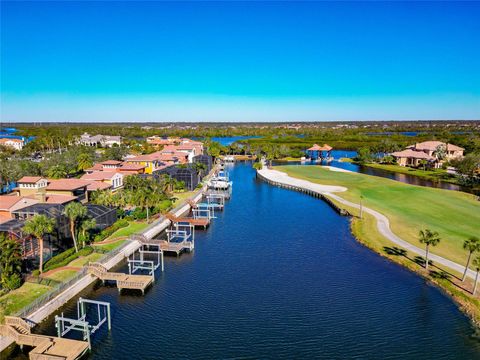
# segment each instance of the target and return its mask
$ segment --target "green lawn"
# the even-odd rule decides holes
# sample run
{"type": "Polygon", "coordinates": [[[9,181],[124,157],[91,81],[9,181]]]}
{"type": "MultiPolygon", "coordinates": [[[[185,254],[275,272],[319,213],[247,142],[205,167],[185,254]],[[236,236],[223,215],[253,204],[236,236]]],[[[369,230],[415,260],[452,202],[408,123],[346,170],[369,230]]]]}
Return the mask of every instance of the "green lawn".
{"type": "Polygon", "coordinates": [[[174,193],[173,196],[176,200],[173,203],[173,207],[175,207],[179,205],[179,204],[194,195],[194,191],[187,191],[189,192],[174,193]]]}
{"type": "Polygon", "coordinates": [[[137,232],[139,232],[148,226],[148,224],[145,220],[145,222],[131,222],[129,226],[120,229],[115,232],[109,237],[105,240],[109,240],[114,239],[120,237],[127,237],[137,232]]]}
{"type": "Polygon", "coordinates": [[[69,266],[78,267],[82,267],[90,262],[94,262],[101,258],[104,255],[102,254],[97,253],[93,253],[89,255],[84,257],[81,257],[75,260],[71,261],[68,265],[69,266]]]}
{"type": "Polygon", "coordinates": [[[360,195],[364,197],[363,204],[386,215],[390,220],[392,230],[400,237],[418,246],[423,247],[417,240],[419,230],[426,228],[439,232],[442,239],[441,243],[431,251],[460,263],[466,262],[466,254],[462,247],[464,240],[471,236],[479,236],[480,228],[480,202],[472,195],[461,192],[415,186],[383,178],[356,173],[334,172],[320,167],[302,166],[283,166],[276,169],[286,172],[292,176],[327,185],[339,185],[347,187],[348,191],[336,194],[348,200],[359,203],[360,195]]]}
{"type": "Polygon", "coordinates": [[[12,314],[21,309],[51,289],[49,286],[31,283],[24,283],[21,287],[6,294],[0,297],[0,323],[3,323],[3,316],[12,314]]]}
{"type": "Polygon", "coordinates": [[[63,270],[56,272],[48,277],[48,279],[51,279],[59,282],[63,282],[67,281],[73,277],[77,274],[77,271],[73,270],[63,270]]]}
{"type": "Polygon", "coordinates": [[[96,244],[93,246],[109,251],[111,251],[122,245],[127,240],[119,240],[108,244],[102,245],[96,244]]]}

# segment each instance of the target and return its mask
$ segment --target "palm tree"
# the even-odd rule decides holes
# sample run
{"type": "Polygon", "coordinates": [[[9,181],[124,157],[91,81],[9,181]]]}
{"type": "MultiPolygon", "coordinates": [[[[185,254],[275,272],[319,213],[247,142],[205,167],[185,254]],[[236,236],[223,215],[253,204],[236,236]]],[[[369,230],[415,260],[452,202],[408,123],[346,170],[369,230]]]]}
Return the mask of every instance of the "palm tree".
{"type": "Polygon", "coordinates": [[[420,230],[419,235],[419,242],[423,244],[425,244],[426,248],[425,265],[425,269],[428,270],[429,260],[428,261],[429,251],[429,247],[432,246],[436,246],[440,242],[440,238],[438,232],[432,231],[428,229],[424,229],[426,230],[420,230]]]}
{"type": "Polygon", "coordinates": [[[0,282],[3,288],[12,290],[21,285],[21,278],[22,252],[20,243],[10,238],[4,234],[0,234],[0,282]]]}
{"type": "Polygon", "coordinates": [[[469,253],[464,273],[462,278],[462,282],[465,280],[468,270],[470,263],[471,257],[474,252],[476,252],[480,251],[480,239],[477,237],[473,236],[468,239],[464,241],[463,248],[469,252],[469,253]]]}
{"type": "Polygon", "coordinates": [[[77,169],[82,171],[89,168],[93,166],[93,163],[91,155],[88,153],[80,153],[77,159],[77,169]]]}
{"type": "Polygon", "coordinates": [[[87,213],[87,208],[81,204],[77,202],[70,202],[65,208],[63,214],[69,219],[70,225],[70,229],[76,252],[78,252],[78,248],[75,233],[77,222],[81,220],[86,217],[87,213]]]}
{"type": "Polygon", "coordinates": [[[24,233],[31,235],[36,238],[39,244],[40,250],[40,263],[39,268],[41,274],[43,271],[43,262],[44,236],[53,232],[55,227],[55,220],[46,216],[42,214],[36,214],[25,222],[23,229],[24,233]]]}
{"type": "Polygon", "coordinates": [[[87,238],[87,232],[90,230],[94,229],[96,226],[96,220],[92,218],[88,218],[90,219],[85,219],[80,225],[81,230],[83,239],[82,247],[86,246],[85,245],[85,240],[90,240],[88,239],[87,238]]]}
{"type": "Polygon", "coordinates": [[[424,171],[426,170],[427,161],[425,159],[421,159],[423,160],[419,160],[421,161],[419,162],[421,166],[422,166],[424,171]]]}
{"type": "Polygon", "coordinates": [[[476,271],[476,274],[474,283],[474,287],[472,293],[474,296],[475,294],[477,289],[479,273],[480,271],[480,256],[477,256],[472,262],[476,271]]]}

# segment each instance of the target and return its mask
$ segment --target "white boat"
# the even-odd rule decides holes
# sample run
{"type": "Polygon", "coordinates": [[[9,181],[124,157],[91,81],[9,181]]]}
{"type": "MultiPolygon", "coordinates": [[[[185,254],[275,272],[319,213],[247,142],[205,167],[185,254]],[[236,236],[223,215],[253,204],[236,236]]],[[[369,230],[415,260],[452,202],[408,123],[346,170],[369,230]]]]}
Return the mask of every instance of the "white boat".
{"type": "Polygon", "coordinates": [[[227,155],[225,156],[224,156],[223,160],[226,162],[235,162],[235,157],[232,155],[227,155]]]}
{"type": "Polygon", "coordinates": [[[220,178],[212,178],[207,184],[208,187],[212,189],[222,190],[226,190],[230,188],[232,185],[232,183],[228,181],[219,179],[220,178]]]}

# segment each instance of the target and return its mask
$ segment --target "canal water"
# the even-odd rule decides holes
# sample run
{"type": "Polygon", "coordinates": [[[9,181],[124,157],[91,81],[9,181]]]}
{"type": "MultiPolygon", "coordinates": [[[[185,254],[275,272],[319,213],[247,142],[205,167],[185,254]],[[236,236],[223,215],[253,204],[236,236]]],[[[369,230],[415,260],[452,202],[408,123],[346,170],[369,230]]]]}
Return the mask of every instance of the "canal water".
{"type": "Polygon", "coordinates": [[[386,178],[408,184],[420,186],[439,188],[447,190],[461,191],[471,193],[476,195],[480,195],[480,191],[474,188],[464,187],[459,185],[441,181],[433,181],[424,179],[415,175],[403,174],[391,171],[364,166],[348,162],[339,161],[342,158],[353,158],[357,155],[356,151],[342,150],[333,150],[331,153],[333,160],[328,162],[324,161],[321,163],[309,161],[303,162],[298,161],[292,162],[274,162],[274,165],[312,165],[316,166],[323,165],[327,165],[344,169],[354,172],[375,176],[386,178]]]}
{"type": "MultiPolygon", "coordinates": [[[[111,302],[113,330],[95,334],[91,359],[223,359],[227,358],[258,359],[322,358],[327,359],[480,359],[480,345],[468,320],[447,296],[412,273],[384,259],[357,243],[349,233],[349,218],[340,216],[321,200],[303,194],[274,187],[255,179],[255,174],[249,164],[236,164],[230,172],[234,185],[233,197],[207,231],[196,231],[195,253],[166,258],[165,273],[157,275],[156,283],[142,296],[136,293],[118,294],[117,288],[99,286],[83,293],[82,297],[111,302]]],[[[39,330],[55,334],[51,320],[39,330]]],[[[72,314],[75,305],[71,304],[62,311],[72,314]]]]}

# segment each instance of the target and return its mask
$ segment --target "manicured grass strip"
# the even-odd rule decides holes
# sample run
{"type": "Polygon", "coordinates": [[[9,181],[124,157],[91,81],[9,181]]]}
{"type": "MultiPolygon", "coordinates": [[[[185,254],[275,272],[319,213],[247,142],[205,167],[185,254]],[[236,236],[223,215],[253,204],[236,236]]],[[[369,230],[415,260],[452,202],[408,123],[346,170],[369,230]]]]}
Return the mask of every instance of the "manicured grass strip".
{"type": "Polygon", "coordinates": [[[84,257],[81,257],[69,263],[68,266],[81,267],[82,267],[90,262],[94,262],[101,258],[104,255],[102,254],[97,253],[93,253],[89,255],[84,257]]]}
{"type": "Polygon", "coordinates": [[[174,193],[173,196],[176,200],[173,203],[173,207],[175,207],[190,197],[193,196],[194,192],[195,191],[187,191],[189,192],[174,193]]]}
{"type": "Polygon", "coordinates": [[[419,230],[426,228],[439,232],[442,239],[441,243],[432,250],[439,255],[459,263],[465,263],[467,255],[462,247],[464,240],[471,236],[478,236],[480,220],[480,203],[473,195],[461,192],[415,186],[383,178],[356,173],[342,172],[334,172],[320,167],[308,166],[282,166],[276,168],[295,177],[326,185],[337,185],[347,187],[348,191],[336,194],[346,199],[358,203],[360,202],[360,196],[363,196],[363,204],[384,214],[390,219],[392,231],[405,240],[419,247],[424,247],[418,241],[418,234],[419,230]]]}
{"type": "Polygon", "coordinates": [[[3,317],[14,313],[32,302],[37,298],[46,293],[51,287],[44,285],[36,284],[26,282],[21,287],[6,294],[0,297],[0,323],[3,322],[3,317]]]}
{"type": "Polygon", "coordinates": [[[56,281],[63,282],[67,281],[72,278],[77,274],[77,271],[73,270],[61,270],[57,272],[56,272],[51,275],[48,276],[48,278],[56,281]]]}
{"type": "Polygon", "coordinates": [[[104,250],[105,252],[111,251],[121,246],[127,240],[119,240],[117,241],[103,245],[99,244],[94,246],[96,247],[95,248],[104,250]]]}

